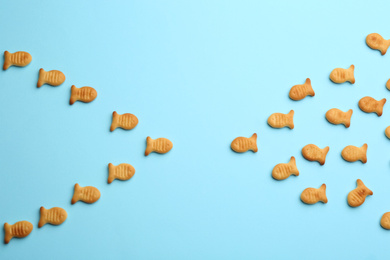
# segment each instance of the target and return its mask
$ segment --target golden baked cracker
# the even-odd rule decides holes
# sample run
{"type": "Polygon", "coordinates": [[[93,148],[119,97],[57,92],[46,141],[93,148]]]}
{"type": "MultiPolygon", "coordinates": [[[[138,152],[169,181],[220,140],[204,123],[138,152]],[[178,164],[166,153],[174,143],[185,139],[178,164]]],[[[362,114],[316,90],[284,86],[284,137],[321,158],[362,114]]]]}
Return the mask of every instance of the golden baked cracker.
{"type": "Polygon", "coordinates": [[[349,162],[354,162],[359,160],[363,163],[366,163],[367,161],[367,154],[366,156],[368,145],[365,143],[362,147],[358,147],[351,145],[347,146],[342,150],[341,154],[344,160],[348,161],[349,162]]]}
{"type": "Polygon", "coordinates": [[[11,225],[7,223],[4,224],[4,234],[5,232],[4,240],[4,244],[8,244],[13,237],[22,238],[23,238],[29,235],[33,229],[33,225],[30,222],[26,221],[19,221],[12,225],[11,225]]]}
{"type": "Polygon", "coordinates": [[[354,110],[350,109],[346,112],[344,112],[336,108],[334,108],[327,111],[325,116],[328,121],[329,122],[336,125],[341,124],[342,124],[347,128],[349,128],[350,124],[350,122],[353,111],[354,110]]]}
{"type": "Polygon", "coordinates": [[[80,185],[76,183],[74,187],[74,194],[71,201],[71,204],[75,204],[78,201],[82,201],[86,203],[93,203],[97,201],[100,197],[101,196],[100,191],[96,188],[92,186],[81,187],[80,185]]]}
{"type": "Polygon", "coordinates": [[[86,86],[84,87],[78,88],[74,85],[72,85],[71,88],[71,94],[70,101],[70,105],[74,104],[77,101],[79,101],[87,103],[92,102],[97,96],[97,92],[94,88],[86,86]]]}
{"type": "Polygon", "coordinates": [[[326,186],[327,185],[323,184],[318,189],[314,188],[307,188],[301,193],[301,197],[300,197],[302,201],[303,202],[307,204],[314,204],[320,201],[326,204],[328,201],[326,194],[326,186]]]}
{"type": "Polygon", "coordinates": [[[388,136],[386,137],[390,139],[390,126],[388,126],[385,130],[385,135],[388,136]]]}
{"type": "Polygon", "coordinates": [[[15,66],[22,67],[26,66],[32,61],[32,57],[28,52],[20,51],[13,53],[11,53],[7,51],[5,51],[4,54],[4,59],[3,70],[7,70],[10,66],[15,66]]]}
{"type": "Polygon", "coordinates": [[[279,113],[275,113],[270,116],[267,121],[270,126],[274,128],[279,128],[288,127],[293,130],[294,126],[293,118],[294,114],[294,110],[292,110],[287,114],[279,113]]]}
{"type": "Polygon", "coordinates": [[[373,195],[373,192],[365,186],[363,182],[359,179],[357,179],[357,188],[356,188],[350,192],[349,193],[347,197],[348,204],[352,207],[357,207],[363,204],[367,195],[373,195]]]}
{"type": "Polygon", "coordinates": [[[55,207],[48,209],[46,209],[42,206],[40,209],[40,219],[38,224],[38,228],[40,228],[43,226],[48,223],[54,225],[59,225],[63,223],[67,218],[67,213],[64,209],[59,207],[55,207]]]}
{"type": "Polygon", "coordinates": [[[115,130],[115,129],[119,127],[126,130],[130,130],[136,127],[138,123],[138,119],[135,115],[128,113],[123,114],[121,115],[114,111],[112,115],[112,123],[110,129],[111,132],[115,130]]]}
{"type": "Polygon", "coordinates": [[[301,100],[307,96],[315,96],[315,93],[313,89],[311,84],[311,80],[308,78],[307,78],[304,84],[299,85],[295,85],[290,89],[289,96],[291,99],[296,101],[301,100]]]}
{"type": "Polygon", "coordinates": [[[152,152],[154,152],[162,154],[169,152],[172,148],[173,147],[173,143],[168,139],[164,138],[161,138],[153,139],[148,136],[146,140],[147,143],[145,151],[145,156],[147,156],[152,152]]]}
{"type": "Polygon", "coordinates": [[[390,89],[390,78],[386,83],[386,87],[389,91],[390,89]]]}
{"type": "Polygon", "coordinates": [[[380,51],[382,55],[386,54],[388,47],[389,49],[390,44],[390,40],[385,40],[380,34],[376,33],[370,33],[366,38],[366,43],[371,49],[378,50],[380,51]]]}
{"type": "Polygon", "coordinates": [[[294,156],[293,155],[288,163],[280,163],[275,166],[272,171],[272,177],[277,180],[283,180],[287,178],[291,175],[299,176],[299,172],[296,165],[296,161],[294,156]]]}
{"type": "Polygon", "coordinates": [[[386,98],[382,98],[384,99],[378,101],[371,97],[367,96],[360,99],[358,104],[360,109],[364,112],[368,113],[372,113],[374,112],[379,116],[381,116],[383,112],[383,106],[384,106],[386,102],[386,98]]]}
{"type": "Polygon", "coordinates": [[[135,170],[133,166],[129,164],[123,163],[116,166],[111,163],[110,162],[108,166],[109,170],[108,181],[109,184],[113,182],[112,181],[116,179],[123,180],[128,180],[134,176],[135,172],[135,170]]]}
{"type": "Polygon", "coordinates": [[[351,65],[348,69],[338,68],[334,69],[331,73],[330,75],[330,79],[335,83],[343,83],[348,81],[349,82],[352,84],[356,83],[355,82],[354,73],[354,65],[351,65]]]}
{"type": "Polygon", "coordinates": [[[65,80],[65,76],[62,72],[57,70],[45,71],[45,70],[41,68],[39,71],[39,77],[37,85],[38,88],[45,84],[47,84],[53,86],[57,86],[62,84],[65,80]]]}
{"type": "Polygon", "coordinates": [[[381,218],[380,225],[385,229],[389,230],[390,228],[390,212],[387,212],[383,214],[381,218]]]}
{"type": "Polygon", "coordinates": [[[326,148],[321,149],[317,146],[313,144],[308,144],[302,148],[302,154],[305,159],[311,161],[317,161],[321,164],[319,165],[324,165],[325,163],[326,157],[329,150],[329,146],[325,147],[326,148]]]}
{"type": "Polygon", "coordinates": [[[242,153],[247,151],[250,150],[256,153],[258,151],[257,144],[257,135],[255,132],[250,138],[242,137],[238,137],[233,140],[231,144],[231,149],[236,152],[238,153],[242,153]]]}

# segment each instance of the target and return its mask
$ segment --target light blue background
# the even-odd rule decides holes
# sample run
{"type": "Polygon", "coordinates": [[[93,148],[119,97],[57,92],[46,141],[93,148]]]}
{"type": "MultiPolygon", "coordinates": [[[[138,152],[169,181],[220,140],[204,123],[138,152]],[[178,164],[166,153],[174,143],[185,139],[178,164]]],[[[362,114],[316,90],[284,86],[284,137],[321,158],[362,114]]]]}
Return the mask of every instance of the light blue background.
{"type": "Polygon", "coordinates": [[[390,210],[390,143],[383,131],[390,123],[390,104],[385,104],[383,117],[361,112],[357,105],[359,99],[367,95],[378,99],[390,97],[385,85],[390,75],[390,54],[382,56],[365,45],[365,36],[375,31],[390,39],[388,11],[390,6],[388,1],[133,1],[2,1],[0,5],[0,52],[25,50],[32,54],[34,60],[25,68],[12,67],[0,73],[0,223],[27,220],[34,224],[34,231],[26,239],[13,239],[8,245],[0,244],[1,259],[190,259],[389,259],[390,232],[381,228],[379,222],[382,214],[390,210]],[[40,206],[59,206],[67,210],[68,218],[63,225],[37,228],[40,206]],[[75,182],[82,186],[93,185],[101,191],[101,199],[95,204],[70,204],[75,182]],[[130,181],[107,184],[107,164],[131,163],[137,170],[130,181]],[[350,208],[345,200],[348,192],[354,188],[358,177],[375,193],[359,208],[350,208]],[[71,84],[94,87],[99,93],[93,103],[68,105],[71,84]],[[119,113],[131,112],[140,119],[135,130],[109,132],[113,110],[119,113]],[[168,154],[143,157],[147,135],[153,138],[166,137],[173,141],[174,147],[168,154]],[[325,166],[304,160],[299,151],[308,143],[331,147],[325,166]],[[328,204],[304,205],[299,198],[301,191],[308,187],[318,187],[323,183],[327,184],[328,204]],[[35,88],[40,67],[47,70],[58,69],[66,74],[66,82],[60,86],[35,88]],[[270,175],[275,164],[287,162],[292,155],[296,157],[300,175],[276,182],[270,175]],[[332,107],[354,110],[350,129],[332,125],[325,120],[325,112],[332,107]],[[347,145],[361,145],[368,142],[368,163],[346,163],[339,153],[347,145]],[[250,136],[258,132],[258,153],[235,154],[229,144],[237,136],[250,136]],[[272,129],[265,122],[273,112],[286,112],[295,109],[295,129],[272,129]],[[287,97],[290,87],[304,82],[307,77],[311,78],[316,96],[294,103],[287,97]],[[348,67],[355,64],[356,84],[335,85],[328,79],[332,68],[348,67]]]}

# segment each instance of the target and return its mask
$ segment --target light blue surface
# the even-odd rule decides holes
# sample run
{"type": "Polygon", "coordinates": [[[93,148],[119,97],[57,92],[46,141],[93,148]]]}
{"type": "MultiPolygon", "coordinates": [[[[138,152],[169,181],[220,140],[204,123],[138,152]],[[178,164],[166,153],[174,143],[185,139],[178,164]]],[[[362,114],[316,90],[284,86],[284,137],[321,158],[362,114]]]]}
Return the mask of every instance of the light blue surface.
{"type": "Polygon", "coordinates": [[[365,36],[375,31],[390,39],[388,11],[389,1],[262,1],[97,1],[1,1],[0,5],[0,52],[25,50],[32,54],[32,63],[24,68],[13,67],[0,73],[0,223],[27,220],[35,224],[32,232],[26,239],[14,239],[7,245],[0,243],[0,259],[295,259],[389,259],[390,232],[381,228],[379,222],[382,214],[390,210],[390,143],[383,131],[390,123],[390,104],[385,104],[383,117],[361,112],[357,105],[359,98],[369,95],[377,99],[390,97],[385,84],[390,75],[390,54],[382,56],[365,45],[365,36]],[[67,210],[68,218],[63,225],[37,228],[40,206],[59,206],[67,210]],[[101,191],[101,199],[95,204],[70,204],[75,182],[82,186],[93,185],[101,191]],[[136,175],[129,181],[107,184],[107,164],[131,163],[136,169],[136,175]],[[355,186],[358,177],[375,193],[359,208],[349,208],[345,197],[355,186]],[[93,103],[68,105],[71,84],[94,87],[99,93],[93,103]],[[250,136],[258,132],[259,153],[236,154],[230,150],[230,142],[237,136],[250,136]],[[153,138],[166,137],[173,141],[174,147],[168,154],[143,157],[147,135],[153,138]],[[299,198],[301,191],[308,187],[318,187],[323,183],[327,184],[328,204],[304,205],[299,198]],[[64,72],[67,81],[61,86],[35,88],[40,67],[47,70],[58,69],[64,72]],[[117,130],[109,132],[113,110],[119,113],[131,112],[139,118],[139,125],[131,131],[117,130]],[[304,160],[299,151],[308,143],[331,147],[324,166],[304,160]],[[368,142],[368,163],[347,163],[339,156],[343,147],[350,144],[359,146],[368,142]],[[354,110],[350,129],[332,125],[325,120],[325,112],[332,107],[354,110]],[[301,175],[276,182],[271,176],[273,166],[287,161],[294,155],[301,175]],[[273,112],[286,112],[295,109],[295,129],[272,129],[265,122],[273,112]],[[287,98],[290,87],[304,82],[307,77],[311,78],[316,95],[296,103],[287,98]],[[348,67],[355,64],[356,84],[335,85],[328,79],[332,68],[348,67]]]}

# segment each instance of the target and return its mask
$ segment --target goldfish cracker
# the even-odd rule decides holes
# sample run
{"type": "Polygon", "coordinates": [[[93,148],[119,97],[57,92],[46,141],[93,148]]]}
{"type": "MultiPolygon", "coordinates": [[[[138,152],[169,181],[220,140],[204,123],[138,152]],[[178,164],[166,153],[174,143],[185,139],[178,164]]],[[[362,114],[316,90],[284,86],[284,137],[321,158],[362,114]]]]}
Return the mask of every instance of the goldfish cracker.
{"type": "Polygon", "coordinates": [[[356,83],[355,82],[354,73],[354,65],[351,65],[348,69],[338,68],[334,69],[331,73],[330,75],[330,79],[335,83],[339,83],[337,84],[343,83],[348,81],[349,82],[352,84],[356,83]]]}
{"type": "Polygon", "coordinates": [[[379,116],[381,116],[383,112],[383,108],[386,102],[386,100],[384,97],[383,99],[378,101],[371,97],[367,96],[360,99],[358,104],[360,109],[364,112],[369,113],[374,113],[374,112],[379,116]]]}
{"type": "Polygon", "coordinates": [[[126,130],[130,130],[136,127],[138,123],[138,119],[135,115],[128,113],[123,114],[121,115],[114,111],[112,115],[112,123],[110,129],[111,132],[115,130],[115,129],[119,127],[126,130]]]}
{"type": "Polygon", "coordinates": [[[386,137],[390,139],[390,126],[389,126],[385,129],[385,133],[386,137]]]}
{"type": "Polygon", "coordinates": [[[90,186],[82,187],[78,184],[76,183],[74,187],[74,194],[71,201],[71,204],[75,204],[78,201],[82,201],[90,204],[95,202],[99,199],[101,195],[99,190],[97,188],[90,186]]]}
{"type": "Polygon", "coordinates": [[[250,138],[242,137],[238,137],[233,140],[231,144],[231,149],[236,152],[238,153],[242,153],[250,150],[256,153],[258,151],[257,144],[257,135],[255,132],[250,138]]]}
{"type": "Polygon", "coordinates": [[[314,204],[321,201],[322,202],[326,204],[328,201],[326,194],[326,185],[324,184],[322,184],[319,189],[313,188],[307,188],[301,193],[301,197],[300,197],[302,201],[303,202],[307,204],[314,204]]]}
{"type": "Polygon", "coordinates": [[[40,219],[38,224],[38,228],[40,228],[46,224],[48,223],[54,225],[59,225],[63,223],[67,218],[67,212],[62,208],[58,207],[54,207],[50,209],[46,209],[42,206],[40,209],[40,219]]]}
{"type": "Polygon", "coordinates": [[[363,204],[365,200],[368,195],[373,195],[373,192],[365,186],[363,182],[359,179],[357,181],[357,188],[356,188],[350,192],[349,193],[347,197],[348,204],[352,207],[357,207],[363,204]]]}
{"type": "Polygon", "coordinates": [[[386,83],[386,87],[389,91],[390,89],[390,78],[386,83]]]}
{"type": "Polygon", "coordinates": [[[12,225],[11,225],[7,223],[4,224],[4,234],[5,232],[4,240],[4,244],[8,244],[13,237],[22,238],[23,238],[29,235],[33,229],[33,225],[30,222],[26,221],[19,221],[12,225]]]}
{"type": "Polygon", "coordinates": [[[71,88],[71,94],[70,101],[70,105],[74,104],[77,101],[79,101],[87,103],[92,102],[97,96],[97,92],[94,88],[85,86],[85,87],[78,88],[74,85],[72,85],[71,88]]]}
{"type": "Polygon", "coordinates": [[[366,163],[367,161],[367,150],[368,146],[369,145],[365,144],[361,147],[357,147],[352,145],[347,146],[342,150],[341,154],[343,159],[349,162],[354,162],[359,160],[363,163],[366,163]]]}
{"type": "Polygon", "coordinates": [[[109,170],[108,181],[109,184],[113,182],[112,181],[116,179],[123,180],[128,180],[134,176],[135,172],[135,170],[133,166],[129,164],[123,163],[116,166],[111,163],[110,162],[108,166],[109,170]]]}
{"type": "Polygon", "coordinates": [[[272,114],[268,119],[267,121],[270,126],[274,128],[279,128],[288,127],[293,130],[294,126],[293,118],[294,114],[294,110],[291,110],[288,114],[276,113],[272,114]]]}
{"type": "Polygon", "coordinates": [[[148,136],[146,141],[147,143],[147,145],[145,151],[145,156],[147,156],[152,152],[161,153],[159,154],[164,154],[168,152],[172,149],[173,145],[171,141],[170,140],[165,138],[161,138],[153,139],[148,136]]]}
{"type": "Polygon", "coordinates": [[[301,100],[307,96],[315,96],[315,93],[313,89],[311,84],[311,80],[308,78],[307,78],[304,84],[294,86],[290,89],[289,96],[291,99],[296,101],[301,100]]]}
{"type": "Polygon", "coordinates": [[[383,214],[381,218],[380,225],[385,229],[389,230],[390,228],[390,212],[387,212],[383,214]]]}
{"type": "Polygon", "coordinates": [[[282,163],[278,164],[273,168],[272,173],[272,177],[277,180],[283,180],[287,178],[291,175],[299,176],[299,172],[297,168],[296,163],[295,157],[292,156],[289,162],[287,163],[282,163]]]}
{"type": "Polygon", "coordinates": [[[57,70],[45,71],[45,70],[41,68],[39,71],[39,77],[38,81],[37,86],[39,89],[42,85],[47,84],[53,86],[57,86],[62,84],[65,80],[65,76],[62,72],[57,70]]]}
{"type": "Polygon", "coordinates": [[[341,124],[342,124],[347,128],[351,127],[350,126],[351,117],[354,110],[350,109],[346,112],[344,112],[336,108],[334,108],[327,111],[325,116],[328,121],[329,122],[336,125],[341,124]]]}
{"type": "Polygon", "coordinates": [[[20,51],[13,53],[11,53],[7,51],[5,51],[4,54],[4,59],[3,70],[7,70],[10,66],[15,66],[22,67],[26,66],[32,61],[32,57],[28,52],[20,51]]]}
{"type": "Polygon", "coordinates": [[[329,151],[329,146],[325,147],[326,148],[321,149],[317,146],[313,144],[309,144],[302,148],[302,154],[305,159],[311,161],[317,161],[321,164],[319,165],[324,165],[325,163],[326,158],[327,154],[329,151]]]}
{"type": "Polygon", "coordinates": [[[378,50],[380,51],[382,55],[385,55],[390,45],[390,40],[385,40],[380,34],[376,33],[370,33],[366,38],[366,43],[371,49],[378,50]]]}

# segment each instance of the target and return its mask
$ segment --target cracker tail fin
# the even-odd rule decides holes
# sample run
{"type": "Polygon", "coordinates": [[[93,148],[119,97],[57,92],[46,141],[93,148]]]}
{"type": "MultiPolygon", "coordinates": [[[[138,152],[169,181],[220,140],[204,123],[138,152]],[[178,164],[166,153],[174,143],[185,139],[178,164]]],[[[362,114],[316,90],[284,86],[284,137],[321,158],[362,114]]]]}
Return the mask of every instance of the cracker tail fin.
{"type": "Polygon", "coordinates": [[[294,129],[294,123],[293,119],[294,115],[294,110],[291,110],[288,114],[288,118],[289,118],[288,122],[288,126],[290,129],[294,129]]]}
{"type": "Polygon", "coordinates": [[[312,87],[310,78],[307,78],[305,81],[304,85],[306,85],[307,89],[307,94],[310,96],[315,96],[315,93],[312,87]]]}
{"type": "Polygon", "coordinates": [[[299,171],[296,165],[296,160],[294,156],[292,156],[289,163],[291,166],[291,173],[296,176],[299,176],[299,171]]]}
{"type": "Polygon", "coordinates": [[[108,179],[108,184],[112,183],[115,178],[114,171],[115,166],[111,163],[109,163],[108,166],[108,172],[109,170],[108,179]]]}
{"type": "Polygon", "coordinates": [[[79,192],[80,188],[81,188],[79,184],[76,183],[74,187],[74,192],[71,202],[71,204],[75,204],[79,199],[79,192]]]}
{"type": "Polygon", "coordinates": [[[383,108],[386,102],[386,98],[383,98],[383,99],[379,101],[379,104],[377,110],[377,115],[380,116],[383,114],[383,108]]]}
{"type": "Polygon", "coordinates": [[[328,145],[327,148],[326,146],[323,150],[322,148],[323,154],[323,155],[321,159],[320,160],[320,165],[324,165],[326,160],[327,153],[328,153],[330,148],[329,147],[328,145]]]}
{"type": "Polygon", "coordinates": [[[351,117],[352,117],[353,111],[354,110],[350,109],[346,112],[346,118],[345,127],[348,128],[350,127],[351,117]]]}
{"type": "Polygon", "coordinates": [[[387,45],[385,49],[381,50],[381,55],[385,55],[387,51],[390,46],[390,38],[389,40],[385,40],[387,45]]]}
{"type": "Polygon", "coordinates": [[[39,71],[39,76],[37,84],[38,89],[39,88],[44,84],[45,84],[44,79],[44,73],[45,73],[44,69],[41,68],[39,71]]]}
{"type": "Polygon", "coordinates": [[[321,201],[326,204],[328,201],[326,194],[326,184],[322,184],[320,188],[319,187],[321,194],[321,201]]]}
{"type": "Polygon", "coordinates": [[[5,223],[4,226],[4,234],[5,232],[4,239],[4,243],[7,244],[8,244],[13,237],[11,231],[11,225],[7,223],[5,223]]]}
{"type": "Polygon", "coordinates": [[[5,51],[4,54],[4,59],[3,70],[7,70],[11,65],[11,54],[7,51],[5,51]]]}
{"type": "Polygon", "coordinates": [[[153,149],[152,148],[152,144],[154,140],[150,137],[148,136],[146,140],[146,143],[145,156],[147,156],[151,153],[153,149]]]}
{"type": "Polygon", "coordinates": [[[118,120],[119,116],[117,112],[115,110],[112,115],[112,123],[110,129],[111,132],[115,130],[118,126],[118,120]]]}
{"type": "Polygon", "coordinates": [[[363,155],[361,159],[362,162],[365,163],[367,162],[367,152],[368,146],[365,142],[361,148],[363,152],[363,155]]]}
{"type": "Polygon", "coordinates": [[[348,70],[350,73],[350,80],[349,80],[351,84],[354,84],[355,83],[354,70],[355,66],[353,65],[351,65],[348,69],[348,70]]]}
{"type": "Polygon", "coordinates": [[[47,222],[46,217],[46,211],[47,211],[43,206],[41,207],[40,208],[40,219],[38,224],[38,228],[40,228],[44,226],[47,222]]]}
{"type": "Polygon", "coordinates": [[[249,138],[252,139],[254,141],[254,145],[252,149],[252,151],[256,153],[258,151],[257,142],[257,134],[255,133],[249,138]]]}
{"type": "Polygon", "coordinates": [[[77,91],[77,87],[74,85],[72,85],[71,88],[71,95],[69,104],[72,105],[77,101],[77,97],[76,93],[77,91]]]}

